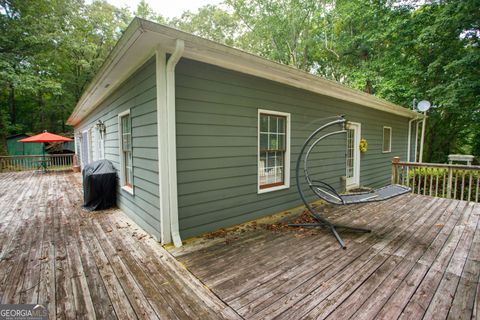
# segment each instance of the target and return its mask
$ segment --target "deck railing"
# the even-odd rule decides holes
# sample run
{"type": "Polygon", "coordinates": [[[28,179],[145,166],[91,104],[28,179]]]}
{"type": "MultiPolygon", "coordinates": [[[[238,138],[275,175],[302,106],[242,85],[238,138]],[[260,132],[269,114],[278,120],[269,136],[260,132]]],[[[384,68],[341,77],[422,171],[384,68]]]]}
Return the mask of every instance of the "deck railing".
{"type": "Polygon", "coordinates": [[[480,166],[474,166],[447,164],[402,162],[397,157],[392,160],[392,183],[405,185],[412,189],[412,193],[446,198],[470,201],[479,202],[480,178],[480,166]]]}
{"type": "Polygon", "coordinates": [[[72,168],[74,161],[74,154],[47,154],[45,155],[32,155],[10,156],[0,156],[0,172],[18,171],[39,170],[64,170],[72,168]]]}

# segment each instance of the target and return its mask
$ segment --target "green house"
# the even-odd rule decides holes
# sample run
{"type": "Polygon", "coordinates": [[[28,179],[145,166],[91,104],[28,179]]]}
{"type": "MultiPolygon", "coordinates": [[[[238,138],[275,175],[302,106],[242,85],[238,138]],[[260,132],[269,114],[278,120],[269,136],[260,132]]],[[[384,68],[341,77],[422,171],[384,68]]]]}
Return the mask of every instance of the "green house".
{"type": "Polygon", "coordinates": [[[67,122],[75,127],[76,151],[82,165],[98,159],[108,159],[117,167],[119,181],[118,206],[143,228],[161,242],[180,245],[182,239],[254,219],[297,206],[301,203],[295,187],[295,161],[300,147],[310,133],[320,125],[325,117],[343,114],[349,122],[349,134],[330,139],[318,148],[310,158],[314,160],[312,172],[336,188],[377,187],[390,183],[392,157],[398,156],[405,160],[412,152],[418,114],[408,109],[293,68],[214,42],[155,23],[136,18],[127,29],[78,103],[67,122]],[[360,152],[360,139],[368,141],[368,151],[360,152]]]}
{"type": "Polygon", "coordinates": [[[42,155],[42,147],[43,149],[42,143],[24,143],[17,141],[29,137],[29,135],[25,134],[18,134],[7,137],[7,146],[8,154],[12,156],[19,155],[42,155]]]}

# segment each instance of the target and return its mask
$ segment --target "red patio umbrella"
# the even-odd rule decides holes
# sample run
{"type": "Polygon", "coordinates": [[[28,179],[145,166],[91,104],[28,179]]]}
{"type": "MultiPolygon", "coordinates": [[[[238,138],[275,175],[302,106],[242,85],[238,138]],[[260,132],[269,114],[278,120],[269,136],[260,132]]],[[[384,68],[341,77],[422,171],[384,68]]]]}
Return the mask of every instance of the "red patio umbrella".
{"type": "Polygon", "coordinates": [[[19,140],[17,141],[20,142],[34,142],[38,143],[53,142],[68,142],[73,141],[73,139],[54,134],[50,133],[45,130],[43,133],[33,136],[19,140]]]}
{"type": "MultiPolygon", "coordinates": [[[[43,143],[43,161],[45,161],[45,143],[48,142],[66,142],[73,141],[73,139],[54,134],[50,133],[45,130],[43,133],[19,140],[18,141],[18,142],[29,143],[43,143]]],[[[45,172],[46,167],[45,163],[44,165],[43,163],[44,170],[45,172]]]]}

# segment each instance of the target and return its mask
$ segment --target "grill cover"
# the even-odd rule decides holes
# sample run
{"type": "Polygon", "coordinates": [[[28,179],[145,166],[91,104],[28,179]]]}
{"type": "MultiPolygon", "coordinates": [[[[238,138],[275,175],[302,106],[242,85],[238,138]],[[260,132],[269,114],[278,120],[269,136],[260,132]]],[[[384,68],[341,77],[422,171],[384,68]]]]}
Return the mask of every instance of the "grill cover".
{"type": "Polygon", "coordinates": [[[83,176],[84,201],[83,208],[92,211],[106,209],[115,206],[116,202],[116,185],[117,181],[115,168],[111,162],[107,160],[100,160],[91,163],[85,166],[82,172],[83,176]]]}

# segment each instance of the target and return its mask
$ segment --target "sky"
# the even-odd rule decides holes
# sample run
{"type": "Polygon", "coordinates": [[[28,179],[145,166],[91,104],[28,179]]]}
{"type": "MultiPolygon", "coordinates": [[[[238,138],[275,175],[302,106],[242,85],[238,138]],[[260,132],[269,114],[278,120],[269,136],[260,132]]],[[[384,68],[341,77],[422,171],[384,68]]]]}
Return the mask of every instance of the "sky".
{"type": "MultiPolygon", "coordinates": [[[[177,17],[181,15],[184,11],[189,10],[195,12],[197,11],[197,9],[207,4],[221,4],[222,0],[157,0],[145,0],[155,12],[167,18],[177,17]]],[[[132,9],[132,11],[135,10],[140,0],[107,0],[107,2],[114,5],[118,7],[128,7],[132,9]]]]}

